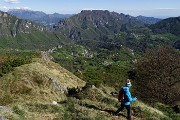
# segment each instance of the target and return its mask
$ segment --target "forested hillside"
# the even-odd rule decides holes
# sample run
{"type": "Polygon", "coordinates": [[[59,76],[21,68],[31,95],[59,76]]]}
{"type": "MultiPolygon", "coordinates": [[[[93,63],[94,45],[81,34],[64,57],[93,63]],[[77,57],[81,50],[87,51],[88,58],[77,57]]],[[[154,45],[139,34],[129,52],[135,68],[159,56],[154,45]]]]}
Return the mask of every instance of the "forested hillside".
{"type": "Polygon", "coordinates": [[[180,35],[180,17],[175,17],[173,18],[168,18],[161,21],[155,24],[150,26],[150,27],[153,31],[153,32],[162,34],[163,33],[170,33],[175,35],[178,36],[180,35]]]}

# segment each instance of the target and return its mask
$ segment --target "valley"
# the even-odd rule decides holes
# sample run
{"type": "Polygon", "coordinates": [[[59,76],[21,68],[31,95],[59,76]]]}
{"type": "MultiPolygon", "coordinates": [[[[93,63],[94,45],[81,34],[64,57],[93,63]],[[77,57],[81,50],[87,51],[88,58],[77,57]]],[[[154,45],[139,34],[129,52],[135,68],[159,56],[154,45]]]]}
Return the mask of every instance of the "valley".
{"type": "Polygon", "coordinates": [[[162,96],[155,97],[154,102],[148,102],[149,99],[140,94],[145,87],[150,93],[152,89],[144,85],[149,82],[155,86],[159,79],[164,81],[160,82],[161,88],[156,87],[155,93],[160,93],[170,89],[162,89],[165,88],[171,88],[176,91],[176,96],[180,94],[179,87],[179,73],[179,43],[180,39],[178,26],[180,25],[179,17],[163,19],[148,18],[153,21],[147,21],[148,17],[140,20],[135,17],[121,13],[111,12],[107,10],[83,10],[79,13],[71,16],[60,18],[49,28],[45,25],[39,24],[37,19],[32,20],[21,19],[5,12],[0,12],[0,105],[0,119],[24,120],[28,120],[32,119],[37,120],[45,119],[50,120],[86,119],[91,120],[111,120],[126,119],[126,112],[122,112],[116,116],[113,113],[118,109],[119,105],[117,98],[117,94],[113,95],[110,93],[117,92],[124,85],[127,78],[131,79],[133,84],[132,93],[138,95],[138,102],[132,103],[133,115],[136,120],[147,119],[158,119],[177,120],[180,118],[179,111],[180,100],[169,93],[168,97],[174,100],[170,103],[166,102],[162,96]],[[163,74],[158,74],[159,70],[163,74]],[[154,83],[149,81],[151,78],[154,83]],[[177,107],[176,111],[173,107],[177,107]],[[170,87],[165,86],[170,84],[170,87]],[[160,61],[164,61],[162,64],[160,61]]]}

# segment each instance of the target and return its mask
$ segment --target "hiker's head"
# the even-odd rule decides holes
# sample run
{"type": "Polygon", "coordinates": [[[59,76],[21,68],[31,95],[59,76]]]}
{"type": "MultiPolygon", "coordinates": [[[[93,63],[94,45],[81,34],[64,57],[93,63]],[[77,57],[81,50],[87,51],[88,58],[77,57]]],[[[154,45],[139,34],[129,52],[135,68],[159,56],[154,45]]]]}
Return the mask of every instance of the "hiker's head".
{"type": "Polygon", "coordinates": [[[132,85],[129,79],[127,79],[126,83],[126,87],[129,87],[129,89],[132,85]]]}

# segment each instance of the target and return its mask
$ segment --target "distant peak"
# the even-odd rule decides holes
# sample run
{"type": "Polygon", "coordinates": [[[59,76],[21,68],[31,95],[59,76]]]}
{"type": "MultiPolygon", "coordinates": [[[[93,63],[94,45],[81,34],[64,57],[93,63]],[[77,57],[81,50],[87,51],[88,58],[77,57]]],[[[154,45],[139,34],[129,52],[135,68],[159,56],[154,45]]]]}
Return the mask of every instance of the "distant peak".
{"type": "Polygon", "coordinates": [[[81,13],[85,13],[94,12],[110,12],[107,10],[82,10],[81,13]]]}
{"type": "Polygon", "coordinates": [[[20,9],[9,9],[8,12],[34,12],[43,13],[46,14],[44,12],[40,11],[36,11],[28,9],[22,9],[24,8],[20,9]]]}
{"type": "Polygon", "coordinates": [[[59,15],[59,13],[56,13],[56,12],[51,15],[59,15]]]}
{"type": "Polygon", "coordinates": [[[10,9],[7,11],[31,11],[33,10],[27,9],[10,9]]]}

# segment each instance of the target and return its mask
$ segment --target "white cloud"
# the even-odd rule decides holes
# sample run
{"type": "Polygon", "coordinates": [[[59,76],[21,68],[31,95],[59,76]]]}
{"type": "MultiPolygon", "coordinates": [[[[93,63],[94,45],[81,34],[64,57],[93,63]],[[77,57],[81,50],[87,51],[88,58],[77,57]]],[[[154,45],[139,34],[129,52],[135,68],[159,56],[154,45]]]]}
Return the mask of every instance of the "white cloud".
{"type": "Polygon", "coordinates": [[[13,4],[20,3],[19,0],[4,0],[5,2],[13,4]]]}
{"type": "Polygon", "coordinates": [[[9,10],[14,9],[18,9],[29,10],[33,10],[29,7],[8,7],[0,4],[0,10],[3,11],[7,12],[9,10]]]}
{"type": "Polygon", "coordinates": [[[14,9],[20,9],[27,10],[31,10],[31,8],[27,7],[17,7],[14,9]]]}
{"type": "Polygon", "coordinates": [[[180,10],[177,8],[156,8],[156,10],[180,10]]]}
{"type": "Polygon", "coordinates": [[[0,10],[5,11],[7,11],[9,8],[7,6],[1,5],[0,6],[0,10]]]}

